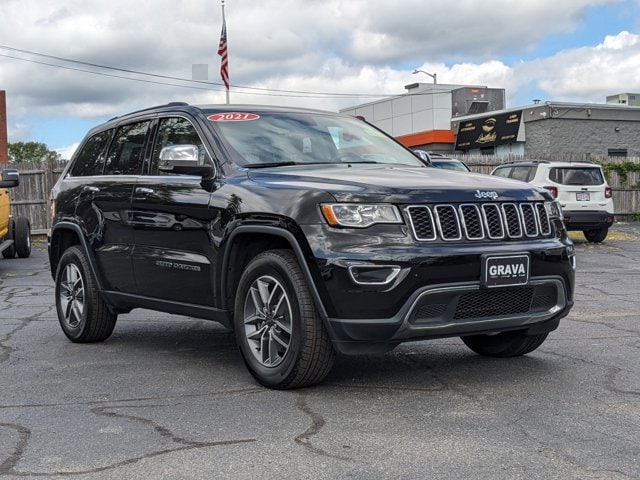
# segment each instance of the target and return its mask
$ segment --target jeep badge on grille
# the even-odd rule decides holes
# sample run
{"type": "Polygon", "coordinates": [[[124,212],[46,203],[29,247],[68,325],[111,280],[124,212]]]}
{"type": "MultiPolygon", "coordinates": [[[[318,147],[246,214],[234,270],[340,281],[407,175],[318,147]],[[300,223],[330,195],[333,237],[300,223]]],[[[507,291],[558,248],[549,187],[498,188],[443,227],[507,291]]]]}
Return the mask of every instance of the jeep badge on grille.
{"type": "Polygon", "coordinates": [[[497,192],[493,191],[484,191],[476,190],[476,194],[474,196],[477,198],[482,199],[486,199],[497,200],[498,196],[499,196],[497,192]]]}

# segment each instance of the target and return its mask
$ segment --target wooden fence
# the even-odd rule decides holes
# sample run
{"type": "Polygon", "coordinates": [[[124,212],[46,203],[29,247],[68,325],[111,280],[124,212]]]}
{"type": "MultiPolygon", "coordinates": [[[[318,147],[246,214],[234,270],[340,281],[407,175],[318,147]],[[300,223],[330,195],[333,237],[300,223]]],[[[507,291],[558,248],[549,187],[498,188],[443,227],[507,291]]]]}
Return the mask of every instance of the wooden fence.
{"type": "Polygon", "coordinates": [[[65,163],[60,161],[51,161],[38,164],[28,163],[11,164],[7,167],[19,169],[20,175],[20,184],[17,188],[9,189],[11,206],[11,212],[14,217],[25,217],[30,220],[32,233],[36,235],[41,235],[46,233],[50,226],[51,221],[50,214],[50,193],[53,186],[64,169],[65,163]]]}
{"type": "MultiPolygon", "coordinates": [[[[46,233],[50,226],[50,192],[66,164],[60,161],[52,161],[38,164],[28,163],[8,165],[12,168],[17,168],[20,172],[20,186],[10,190],[12,214],[16,217],[24,216],[30,219],[33,233],[37,235],[46,233]]],[[[613,171],[607,180],[612,188],[616,215],[617,219],[633,218],[637,219],[640,215],[640,177],[637,172],[630,172],[626,181],[622,182],[617,173],[613,171]]],[[[488,156],[457,157],[465,161],[474,172],[488,174],[498,165],[509,161],[518,160],[522,158],[507,158],[488,156]]],[[[640,159],[603,158],[598,160],[604,163],[609,162],[631,161],[640,162],[640,159]]],[[[563,160],[563,158],[555,158],[551,160],[563,160]]]]}

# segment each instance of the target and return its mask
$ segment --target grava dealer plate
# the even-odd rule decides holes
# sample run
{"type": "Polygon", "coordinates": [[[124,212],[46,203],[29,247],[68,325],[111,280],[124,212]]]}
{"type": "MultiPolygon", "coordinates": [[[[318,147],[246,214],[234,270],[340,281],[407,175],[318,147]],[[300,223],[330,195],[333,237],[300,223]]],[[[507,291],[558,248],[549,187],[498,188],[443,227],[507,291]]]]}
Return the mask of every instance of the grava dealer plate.
{"type": "Polygon", "coordinates": [[[528,254],[522,254],[518,255],[494,256],[484,254],[482,262],[482,277],[481,282],[483,286],[490,287],[521,285],[527,284],[529,279],[530,261],[528,254]]]}

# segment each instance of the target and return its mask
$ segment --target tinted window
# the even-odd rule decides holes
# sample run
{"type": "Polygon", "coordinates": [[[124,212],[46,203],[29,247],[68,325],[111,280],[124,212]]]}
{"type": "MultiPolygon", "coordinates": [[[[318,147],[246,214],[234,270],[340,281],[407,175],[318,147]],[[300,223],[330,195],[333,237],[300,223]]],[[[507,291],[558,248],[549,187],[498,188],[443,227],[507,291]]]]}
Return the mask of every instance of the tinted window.
{"type": "Polygon", "coordinates": [[[516,180],[525,181],[523,182],[528,182],[534,178],[535,174],[536,167],[530,166],[522,167],[514,167],[511,173],[510,177],[516,180]]]}
{"type": "Polygon", "coordinates": [[[108,154],[105,169],[105,174],[141,174],[143,160],[145,140],[149,125],[149,120],[120,127],[117,132],[108,154]]]}
{"type": "Polygon", "coordinates": [[[504,167],[502,168],[497,168],[493,173],[493,175],[508,178],[511,171],[511,167],[504,167]]]}
{"type": "Polygon", "coordinates": [[[597,167],[592,168],[586,167],[568,167],[566,168],[553,168],[550,170],[549,177],[551,181],[561,184],[568,185],[602,185],[604,181],[601,170],[597,167]]]}
{"type": "Polygon", "coordinates": [[[88,139],[77,156],[70,172],[72,176],[89,176],[102,174],[105,159],[104,154],[109,141],[114,131],[110,130],[99,133],[88,139]]]}
{"type": "Polygon", "coordinates": [[[282,162],[303,164],[308,163],[386,163],[401,164],[424,167],[424,163],[400,145],[391,140],[382,133],[364,122],[355,118],[308,113],[272,114],[262,113],[244,121],[232,121],[227,119],[224,114],[216,114],[209,117],[212,123],[236,158],[241,164],[251,166],[270,165],[282,162]]]}
{"type": "Polygon", "coordinates": [[[172,174],[159,171],[158,167],[160,151],[166,146],[175,145],[194,145],[198,147],[199,159],[199,164],[204,165],[208,162],[206,150],[202,141],[194,127],[187,119],[178,117],[164,118],[160,120],[152,156],[151,161],[150,175],[172,174]]]}

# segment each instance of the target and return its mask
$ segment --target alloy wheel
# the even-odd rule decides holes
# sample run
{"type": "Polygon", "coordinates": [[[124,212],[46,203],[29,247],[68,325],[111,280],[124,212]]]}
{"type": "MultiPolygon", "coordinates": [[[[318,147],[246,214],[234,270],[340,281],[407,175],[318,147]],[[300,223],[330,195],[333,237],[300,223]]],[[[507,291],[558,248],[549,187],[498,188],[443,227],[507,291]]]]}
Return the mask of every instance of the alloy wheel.
{"type": "Polygon", "coordinates": [[[59,297],[60,305],[64,318],[65,323],[72,328],[76,328],[81,322],[84,309],[84,285],[80,271],[76,265],[69,263],[64,268],[60,285],[59,297]]]}
{"type": "Polygon", "coordinates": [[[247,293],[244,304],[244,315],[243,319],[245,334],[249,348],[256,360],[266,367],[275,367],[281,363],[290,347],[292,335],[292,311],[289,298],[282,284],[273,277],[264,275],[258,278],[253,282],[247,293]]]}

